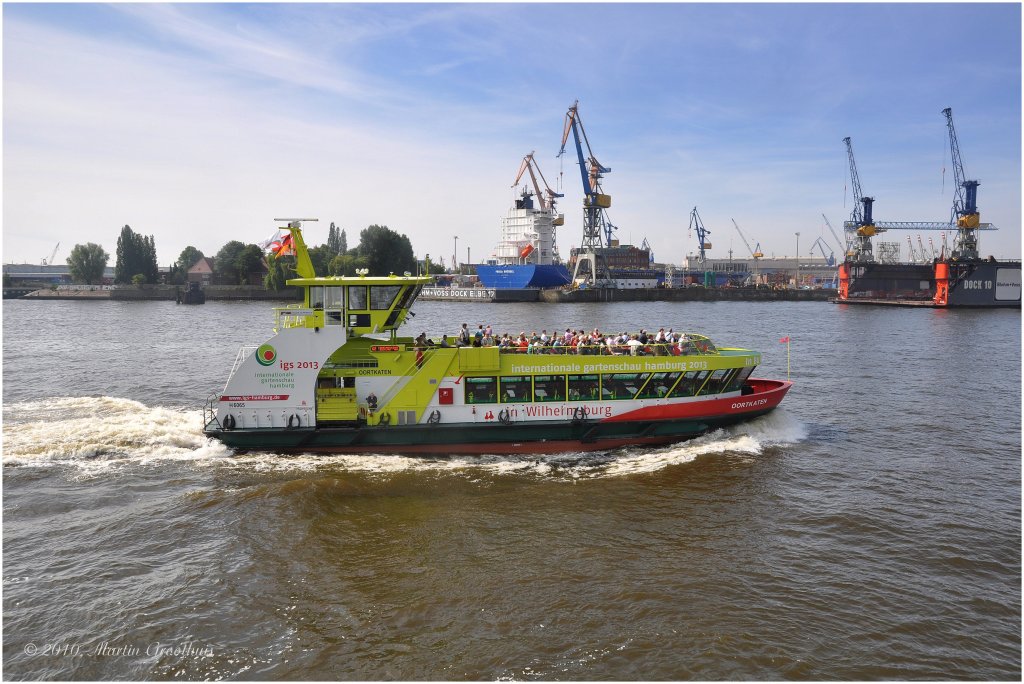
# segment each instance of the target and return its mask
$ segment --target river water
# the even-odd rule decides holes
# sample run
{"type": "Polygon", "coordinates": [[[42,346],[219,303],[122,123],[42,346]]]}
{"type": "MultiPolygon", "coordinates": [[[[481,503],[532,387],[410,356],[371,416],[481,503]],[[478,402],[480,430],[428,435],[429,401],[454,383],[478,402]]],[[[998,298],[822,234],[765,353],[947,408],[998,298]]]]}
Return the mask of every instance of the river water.
{"type": "Polygon", "coordinates": [[[786,377],[788,334],[794,387],[779,410],[756,421],[673,447],[552,456],[429,459],[388,456],[237,456],[202,437],[200,407],[222,385],[240,344],[261,342],[272,326],[269,304],[212,302],[194,308],[165,303],[12,301],[3,304],[3,676],[7,679],[518,679],[522,680],[807,679],[1019,679],[1021,675],[1021,324],[1020,311],[946,311],[848,307],[816,302],[551,305],[419,302],[407,332],[454,333],[461,324],[491,323],[498,331],[675,327],[764,352],[759,377],[786,377]]]}

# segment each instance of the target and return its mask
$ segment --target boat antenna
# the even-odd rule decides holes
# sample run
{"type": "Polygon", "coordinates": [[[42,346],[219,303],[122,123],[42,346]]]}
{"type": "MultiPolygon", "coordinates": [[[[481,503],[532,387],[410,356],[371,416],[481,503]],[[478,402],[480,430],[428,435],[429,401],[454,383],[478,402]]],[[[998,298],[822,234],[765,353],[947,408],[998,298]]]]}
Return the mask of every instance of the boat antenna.
{"type": "Polygon", "coordinates": [[[293,243],[296,259],[296,273],[301,278],[315,278],[316,274],[306,246],[301,233],[301,224],[305,221],[310,221],[315,222],[319,220],[315,218],[275,218],[274,222],[287,222],[287,228],[291,231],[293,239],[293,243]]]}

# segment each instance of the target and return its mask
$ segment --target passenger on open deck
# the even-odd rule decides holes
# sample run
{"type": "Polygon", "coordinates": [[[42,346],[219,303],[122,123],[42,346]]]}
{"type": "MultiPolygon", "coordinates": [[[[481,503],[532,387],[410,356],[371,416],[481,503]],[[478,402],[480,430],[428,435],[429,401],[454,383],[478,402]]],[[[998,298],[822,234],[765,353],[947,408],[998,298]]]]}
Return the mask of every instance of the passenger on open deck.
{"type": "MultiPolygon", "coordinates": [[[[718,352],[712,342],[701,336],[691,339],[686,334],[661,327],[655,335],[642,328],[638,333],[603,333],[596,327],[591,332],[566,328],[564,334],[551,334],[545,329],[538,335],[534,330],[529,336],[523,330],[517,335],[489,333],[491,326],[479,325],[475,334],[469,334],[468,325],[464,324],[455,342],[462,347],[467,337],[471,346],[496,346],[504,353],[602,355],[645,355],[668,356],[714,354],[718,352]]],[[[434,346],[422,333],[414,342],[417,347],[434,346]]]]}

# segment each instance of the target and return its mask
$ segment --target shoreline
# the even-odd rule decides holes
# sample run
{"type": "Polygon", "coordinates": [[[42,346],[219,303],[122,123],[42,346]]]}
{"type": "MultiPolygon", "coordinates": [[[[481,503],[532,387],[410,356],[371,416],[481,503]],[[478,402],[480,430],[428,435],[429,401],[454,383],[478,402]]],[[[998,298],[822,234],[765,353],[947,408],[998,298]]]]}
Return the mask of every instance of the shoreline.
{"type": "MultiPolygon", "coordinates": [[[[4,288],[4,299],[13,299],[58,301],[176,301],[187,292],[187,286],[147,286],[111,287],[98,286],[73,288],[39,289],[26,292],[27,288],[4,288]]],[[[302,291],[298,288],[287,288],[281,291],[269,291],[260,286],[208,286],[203,289],[207,300],[231,300],[300,301],[302,291]]]]}
{"type": "MultiPolygon", "coordinates": [[[[619,302],[752,301],[774,302],[779,301],[828,301],[838,295],[835,289],[799,290],[779,289],[683,287],[678,288],[599,289],[566,290],[500,290],[477,288],[425,288],[420,300],[431,301],[489,303],[505,303],[509,302],[549,304],[619,302]]],[[[91,288],[68,288],[29,290],[25,288],[4,288],[4,299],[20,299],[40,301],[174,301],[187,290],[174,286],[154,286],[107,288],[96,286],[91,288]]],[[[288,288],[280,292],[268,291],[258,286],[208,286],[203,289],[207,300],[228,301],[301,301],[300,288],[288,288]]]]}

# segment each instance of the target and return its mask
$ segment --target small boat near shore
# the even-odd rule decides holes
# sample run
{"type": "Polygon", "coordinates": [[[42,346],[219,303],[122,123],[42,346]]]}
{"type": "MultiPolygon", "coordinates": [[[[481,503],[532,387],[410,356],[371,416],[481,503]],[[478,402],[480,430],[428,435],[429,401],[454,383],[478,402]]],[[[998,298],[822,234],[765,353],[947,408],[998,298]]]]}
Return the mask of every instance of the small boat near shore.
{"type": "Polygon", "coordinates": [[[570,344],[536,343],[523,346],[477,346],[447,335],[438,343],[398,334],[428,277],[400,276],[316,277],[297,221],[289,224],[295,247],[298,277],[287,282],[304,290],[303,303],[276,309],[274,334],[260,345],[242,347],[222,391],[211,396],[204,410],[204,433],[236,450],[298,453],[507,454],[605,450],[624,446],[670,444],[764,415],[780,405],[792,383],[751,377],[762,358],[757,351],[719,346],[697,334],[667,338],[636,335],[625,344],[607,343],[596,336],[570,344]]]}

